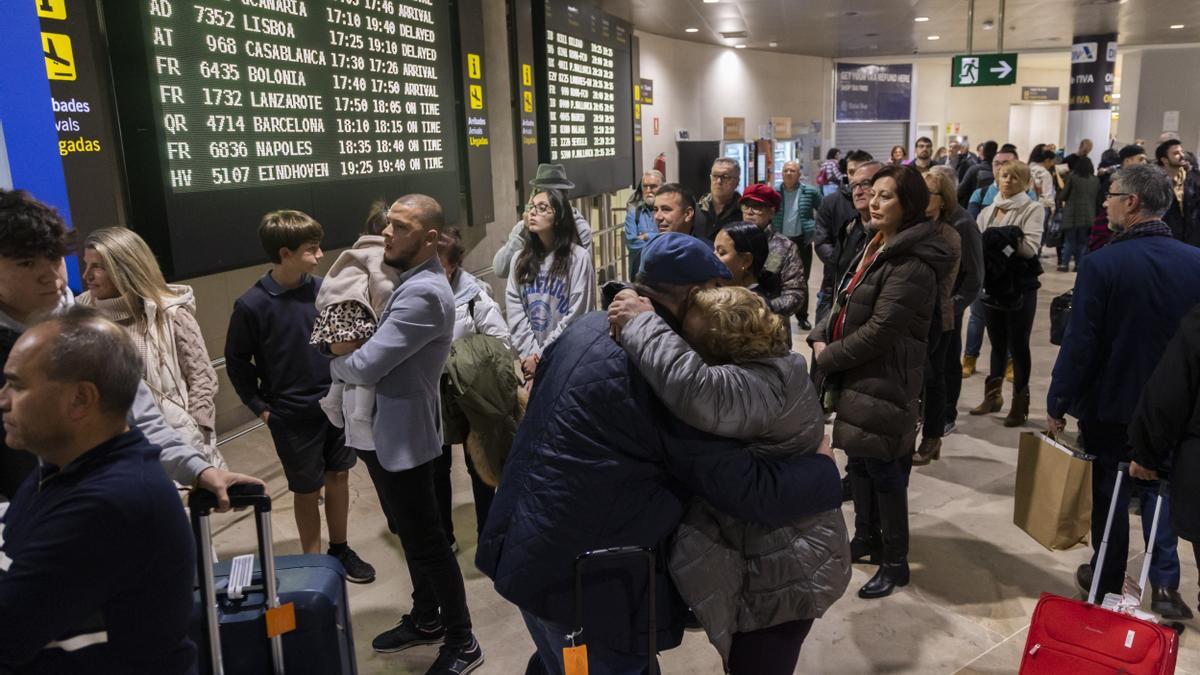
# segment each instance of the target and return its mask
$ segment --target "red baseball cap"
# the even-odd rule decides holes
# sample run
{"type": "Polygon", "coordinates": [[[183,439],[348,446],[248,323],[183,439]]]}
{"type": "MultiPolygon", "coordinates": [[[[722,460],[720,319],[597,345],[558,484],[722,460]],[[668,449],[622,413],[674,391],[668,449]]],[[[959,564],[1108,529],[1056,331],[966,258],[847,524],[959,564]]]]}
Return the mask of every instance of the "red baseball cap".
{"type": "Polygon", "coordinates": [[[741,198],[742,202],[755,202],[774,208],[777,212],[781,206],[782,198],[778,191],[766,184],[753,184],[747,187],[741,198]]]}

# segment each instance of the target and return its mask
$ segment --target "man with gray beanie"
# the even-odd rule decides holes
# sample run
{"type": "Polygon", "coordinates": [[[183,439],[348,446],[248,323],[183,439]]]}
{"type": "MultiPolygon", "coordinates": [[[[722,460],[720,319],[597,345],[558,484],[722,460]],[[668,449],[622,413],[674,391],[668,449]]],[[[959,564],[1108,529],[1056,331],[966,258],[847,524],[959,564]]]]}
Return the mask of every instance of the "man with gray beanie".
{"type": "MultiPolygon", "coordinates": [[[[665,547],[692,497],[701,497],[726,513],[757,523],[779,524],[838,507],[842,495],[834,461],[822,454],[771,460],[745,451],[744,444],[700,433],[671,416],[610,336],[608,316],[595,311],[572,324],[544,354],[529,405],[510,454],[488,520],[479,541],[476,563],[503,596],[520,607],[546,673],[563,673],[563,649],[575,643],[567,637],[576,627],[575,566],[578,555],[598,549],[629,546],[653,548],[657,556],[654,600],[657,647],[669,650],[680,643],[686,613],[665,571],[665,547]]],[[[632,675],[643,673],[647,660],[648,581],[645,562],[630,558],[627,564],[605,561],[582,573],[585,627],[577,642],[585,643],[592,672],[632,675]]],[[[730,276],[727,268],[699,238],[666,232],[646,246],[636,289],[653,303],[655,311],[677,330],[688,313],[693,292],[730,276]]]]}
{"type": "MultiPolygon", "coordinates": [[[[1098,549],[1111,502],[1116,501],[1114,519],[1097,596],[1121,592],[1128,557],[1129,537],[1128,505],[1131,497],[1131,481],[1123,481],[1119,495],[1112,492],[1120,463],[1131,460],[1128,431],[1140,394],[1185,314],[1200,301],[1200,249],[1173,239],[1171,229],[1162,219],[1172,201],[1172,181],[1162,169],[1147,165],[1131,165],[1116,173],[1105,199],[1110,228],[1116,233],[1108,245],[1083,258],[1075,284],[1072,310],[1047,396],[1048,429],[1052,434],[1064,428],[1067,413],[1078,420],[1084,449],[1097,457],[1092,467],[1092,542],[1098,549]]],[[[1170,527],[1169,500],[1164,497],[1149,576],[1152,592],[1152,609],[1167,619],[1189,619],[1193,616],[1179,594],[1180,570],[1175,536],[1170,527]]],[[[1149,483],[1142,490],[1143,531],[1148,539],[1156,484],[1149,483]]],[[[1076,581],[1085,590],[1090,587],[1098,555],[1077,570],[1076,581]]]]}

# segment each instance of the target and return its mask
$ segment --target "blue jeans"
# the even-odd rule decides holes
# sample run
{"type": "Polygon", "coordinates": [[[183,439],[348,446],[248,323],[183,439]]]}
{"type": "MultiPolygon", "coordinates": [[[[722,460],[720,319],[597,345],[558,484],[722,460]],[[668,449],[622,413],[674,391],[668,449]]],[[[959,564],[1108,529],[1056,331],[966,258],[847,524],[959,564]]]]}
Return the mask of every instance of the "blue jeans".
{"type": "Polygon", "coordinates": [[[981,351],[986,326],[985,319],[986,309],[979,299],[970,304],[965,351],[965,356],[978,357],[981,351]]]}
{"type": "MultiPolygon", "coordinates": [[[[573,628],[543,620],[522,609],[523,618],[537,648],[546,672],[550,675],[563,675],[564,670],[562,649],[572,645],[567,636],[573,632],[573,628]]],[[[647,671],[648,661],[646,656],[618,652],[593,644],[588,644],[588,675],[642,675],[647,671]]]]}
{"type": "Polygon", "coordinates": [[[1089,236],[1089,228],[1080,226],[1063,231],[1063,244],[1060,248],[1060,265],[1067,266],[1073,257],[1077,269],[1087,251],[1089,236]]]}
{"type": "MultiPolygon", "coordinates": [[[[1092,469],[1092,543],[1094,550],[1091,563],[1094,571],[1110,504],[1114,497],[1113,493],[1119,462],[1128,459],[1126,426],[1121,424],[1080,421],[1084,449],[1096,456],[1092,469]]],[[[1133,480],[1126,475],[1122,481],[1120,492],[1116,497],[1117,508],[1109,538],[1106,559],[1103,565],[1097,599],[1101,601],[1105,593],[1120,593],[1126,573],[1130,539],[1128,510],[1133,480]]],[[[1178,588],[1180,581],[1180,564],[1177,548],[1178,540],[1170,525],[1169,497],[1164,496],[1155,539],[1149,581],[1153,587],[1178,588]]],[[[1143,542],[1148,539],[1153,520],[1158,482],[1138,482],[1143,487],[1141,495],[1143,542]]],[[[1140,572],[1140,568],[1131,575],[1136,577],[1140,572]]]]}

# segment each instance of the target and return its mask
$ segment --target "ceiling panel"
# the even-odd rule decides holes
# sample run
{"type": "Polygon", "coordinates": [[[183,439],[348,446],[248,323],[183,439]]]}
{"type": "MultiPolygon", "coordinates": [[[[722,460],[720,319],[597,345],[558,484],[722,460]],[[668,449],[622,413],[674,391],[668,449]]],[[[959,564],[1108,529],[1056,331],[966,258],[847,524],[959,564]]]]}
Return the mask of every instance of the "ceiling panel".
{"type": "MultiPolygon", "coordinates": [[[[637,29],[680,39],[727,46],[743,44],[750,48],[837,58],[966,52],[968,0],[724,0],[711,4],[698,0],[597,0],[602,9],[631,21],[637,29]],[[725,39],[719,33],[746,30],[746,38],[725,39]],[[913,22],[917,16],[929,16],[929,22],[913,22]],[[685,33],[688,27],[700,29],[695,33],[685,33]]],[[[1200,0],[1007,0],[1005,4],[1004,51],[1068,48],[1074,35],[1116,31],[1121,46],[1200,43],[1200,0]],[[1171,24],[1184,24],[1184,29],[1170,29],[1171,24]]],[[[977,0],[975,4],[974,50],[984,52],[997,50],[1000,0],[977,0]]]]}

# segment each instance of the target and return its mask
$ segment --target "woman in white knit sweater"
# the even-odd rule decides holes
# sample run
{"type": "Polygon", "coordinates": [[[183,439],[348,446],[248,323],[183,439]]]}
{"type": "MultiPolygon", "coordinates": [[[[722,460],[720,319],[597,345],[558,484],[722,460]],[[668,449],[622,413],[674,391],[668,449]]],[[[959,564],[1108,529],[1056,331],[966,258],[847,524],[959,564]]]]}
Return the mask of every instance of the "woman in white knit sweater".
{"type": "Polygon", "coordinates": [[[1027,164],[1015,160],[1002,163],[996,170],[996,180],[999,193],[995,201],[980,213],[977,222],[981,232],[993,228],[1015,226],[1025,234],[1012,256],[1030,261],[1025,267],[1032,272],[1032,289],[1026,287],[1017,300],[1005,305],[985,303],[985,320],[991,347],[990,373],[985,383],[985,400],[970,413],[980,415],[1000,411],[1003,406],[1002,388],[1007,361],[1006,354],[1011,354],[1014,373],[1012,408],[1005,420],[1005,426],[1016,427],[1027,420],[1030,396],[1028,386],[1031,368],[1030,336],[1036,310],[1038,284],[1034,270],[1040,269],[1036,260],[1038,247],[1042,237],[1045,214],[1044,207],[1025,193],[1030,186],[1031,174],[1027,164]]]}

